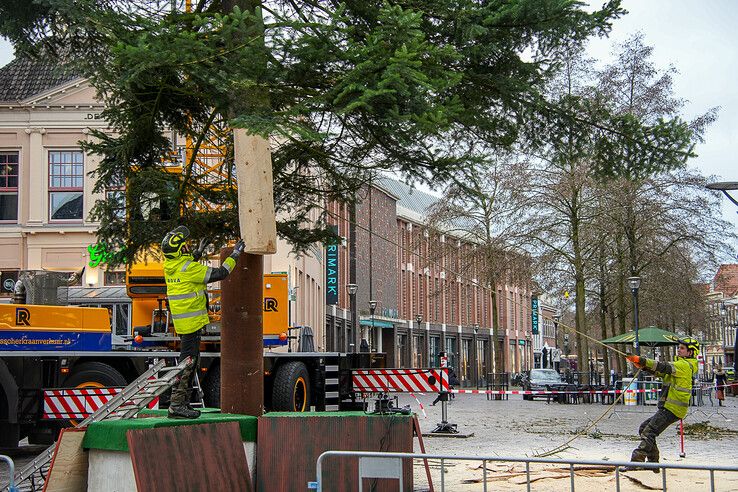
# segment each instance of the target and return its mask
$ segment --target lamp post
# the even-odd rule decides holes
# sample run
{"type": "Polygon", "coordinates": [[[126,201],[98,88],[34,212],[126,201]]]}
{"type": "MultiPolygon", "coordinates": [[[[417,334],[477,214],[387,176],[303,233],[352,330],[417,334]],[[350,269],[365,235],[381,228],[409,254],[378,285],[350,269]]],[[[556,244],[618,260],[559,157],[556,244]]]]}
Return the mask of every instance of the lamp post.
{"type": "Polygon", "coordinates": [[[357,284],[350,283],[345,286],[350,299],[351,322],[353,343],[349,343],[349,337],[347,337],[347,345],[346,352],[356,352],[359,345],[357,340],[358,336],[357,331],[356,299],[356,295],[358,288],[357,284]],[[350,350],[348,349],[354,347],[350,350]]]}
{"type": "Polygon", "coordinates": [[[630,288],[633,295],[634,315],[635,346],[636,355],[640,356],[639,329],[639,316],[638,297],[638,293],[641,281],[641,278],[637,276],[632,276],[628,278],[628,284],[630,288]]]}
{"type": "MultiPolygon", "coordinates": [[[[417,349],[418,348],[415,343],[415,339],[411,331],[411,338],[410,342],[412,362],[411,368],[415,366],[417,349]]],[[[418,329],[420,329],[420,326],[423,319],[423,315],[419,313],[415,315],[415,319],[418,329]]]]}
{"type": "MultiPolygon", "coordinates": [[[[474,323],[472,326],[474,334],[474,341],[473,350],[476,355],[475,359],[477,360],[475,374],[476,372],[476,382],[478,388],[482,375],[479,370],[481,366],[479,359],[480,354],[477,345],[478,341],[477,338],[480,326],[478,323],[474,323]]],[[[482,354],[483,358],[484,356],[483,352],[482,354]]]]}
{"type": "Polygon", "coordinates": [[[370,312],[371,320],[371,326],[372,334],[369,338],[374,335],[374,318],[375,312],[377,305],[377,301],[375,300],[370,300],[369,303],[370,312]]]}
{"type": "MultiPolygon", "coordinates": [[[[558,328],[561,317],[558,311],[552,317],[554,328],[554,345],[553,349],[558,350],[558,328]]],[[[559,368],[554,366],[554,357],[553,350],[551,350],[549,355],[551,360],[551,367],[554,368],[558,371],[559,368]]]]}
{"type": "MultiPolygon", "coordinates": [[[[628,284],[633,295],[634,315],[635,346],[636,355],[640,356],[639,327],[638,293],[641,281],[641,278],[637,276],[632,276],[628,278],[628,284]]],[[[638,382],[642,381],[642,371],[638,373],[638,382]]],[[[642,395],[637,392],[637,397],[640,404],[642,395]]],[[[642,389],[637,382],[636,389],[642,389]]]]}

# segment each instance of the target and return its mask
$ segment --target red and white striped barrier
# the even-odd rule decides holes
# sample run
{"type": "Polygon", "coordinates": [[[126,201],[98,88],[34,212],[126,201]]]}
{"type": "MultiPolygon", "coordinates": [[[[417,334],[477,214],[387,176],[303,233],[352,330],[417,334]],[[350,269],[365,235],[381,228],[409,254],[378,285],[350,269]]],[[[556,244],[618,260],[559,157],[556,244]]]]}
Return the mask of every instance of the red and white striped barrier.
{"type": "Polygon", "coordinates": [[[394,392],[434,392],[449,391],[448,376],[448,369],[433,368],[435,369],[377,369],[353,370],[352,374],[354,391],[365,393],[394,392]]]}
{"type": "MultiPolygon", "coordinates": [[[[99,409],[116,395],[125,388],[118,387],[106,387],[102,388],[49,389],[44,390],[44,407],[42,417],[44,419],[83,419],[88,417],[99,409]]],[[[160,398],[156,398],[147,406],[154,409],[158,404],[160,398]]]]}
{"type": "Polygon", "coordinates": [[[616,390],[588,390],[570,391],[548,390],[535,390],[537,391],[528,390],[448,390],[449,393],[462,394],[480,394],[503,395],[548,395],[571,394],[589,395],[604,394],[639,393],[657,393],[661,391],[660,387],[652,389],[638,389],[616,390]]]}
{"type": "Polygon", "coordinates": [[[42,419],[84,419],[96,411],[124,388],[78,388],[76,389],[50,389],[44,391],[44,407],[42,419]]]}

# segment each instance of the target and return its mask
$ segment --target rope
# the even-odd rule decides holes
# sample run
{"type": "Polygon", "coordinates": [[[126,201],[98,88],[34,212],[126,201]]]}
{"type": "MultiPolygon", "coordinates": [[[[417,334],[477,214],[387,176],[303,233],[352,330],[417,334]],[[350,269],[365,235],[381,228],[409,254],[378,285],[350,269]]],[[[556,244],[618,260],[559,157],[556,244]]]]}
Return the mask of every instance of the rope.
{"type": "MultiPolygon", "coordinates": [[[[569,448],[571,443],[583,435],[588,435],[589,431],[599,423],[608,413],[612,411],[625,395],[625,391],[615,399],[611,405],[609,405],[603,413],[587,427],[582,431],[560,445],[550,450],[532,455],[535,457],[548,457],[562,452],[569,448]]],[[[641,372],[640,368],[633,377],[636,381],[641,372]]]]}

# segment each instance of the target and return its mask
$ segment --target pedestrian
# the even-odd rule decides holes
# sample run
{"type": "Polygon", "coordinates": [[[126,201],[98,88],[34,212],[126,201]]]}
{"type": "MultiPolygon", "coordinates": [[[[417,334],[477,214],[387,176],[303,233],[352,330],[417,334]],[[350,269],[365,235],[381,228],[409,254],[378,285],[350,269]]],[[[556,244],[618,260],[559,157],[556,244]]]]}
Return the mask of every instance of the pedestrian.
{"type": "MultiPolygon", "coordinates": [[[[674,362],[660,362],[643,357],[633,355],[626,358],[636,366],[648,373],[661,377],[663,382],[656,413],[640,425],[639,432],[641,439],[639,446],[632,452],[631,461],[658,463],[660,458],[659,450],[657,446],[656,439],[666,428],[686,416],[692,392],[693,379],[698,370],[697,359],[699,344],[697,340],[690,337],[678,339],[679,344],[676,357],[674,362]]],[[[635,466],[628,469],[637,469],[635,466]]],[[[652,470],[658,474],[657,469],[652,470]]]]}
{"type": "Polygon", "coordinates": [[[240,239],[236,244],[232,253],[219,268],[208,267],[198,262],[206,245],[202,241],[199,248],[191,255],[186,244],[191,233],[186,226],[179,226],[167,234],[162,241],[161,248],[164,258],[164,274],[167,287],[167,299],[175,330],[180,337],[180,357],[182,361],[189,356],[194,362],[184,370],[179,381],[172,389],[168,414],[168,418],[186,418],[191,419],[199,417],[200,412],[191,407],[190,400],[193,378],[199,362],[199,349],[202,330],[209,322],[206,284],[222,280],[230,274],[244,248],[244,243],[240,239]]]}
{"type": "Polygon", "coordinates": [[[715,373],[716,397],[719,403],[719,406],[723,406],[724,397],[725,393],[725,388],[727,384],[727,377],[722,365],[723,364],[719,364],[715,373]]]}
{"type": "MultiPolygon", "coordinates": [[[[448,371],[448,377],[449,389],[453,391],[454,387],[460,385],[460,382],[453,368],[449,366],[448,371]]],[[[442,395],[447,394],[444,392],[440,392],[432,403],[432,406],[435,406],[438,402],[442,400],[442,395]]],[[[450,395],[451,399],[455,399],[455,396],[452,392],[450,395]]]]}

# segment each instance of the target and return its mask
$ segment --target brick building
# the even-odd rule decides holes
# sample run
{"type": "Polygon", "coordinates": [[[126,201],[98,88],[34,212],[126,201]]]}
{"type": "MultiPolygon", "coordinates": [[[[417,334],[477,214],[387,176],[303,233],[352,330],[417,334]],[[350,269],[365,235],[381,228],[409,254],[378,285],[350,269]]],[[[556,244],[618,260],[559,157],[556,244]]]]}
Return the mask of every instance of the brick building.
{"type": "MultiPolygon", "coordinates": [[[[738,264],[721,264],[709,285],[709,291],[706,295],[710,325],[708,331],[711,335],[711,344],[708,348],[710,355],[717,354],[717,360],[727,366],[733,367],[734,363],[738,328],[738,264]],[[725,359],[721,361],[723,354],[725,359]]],[[[713,356],[706,359],[706,364],[713,364],[713,356]]]]}
{"type": "Polygon", "coordinates": [[[477,267],[467,259],[475,246],[455,236],[434,234],[427,226],[427,210],[438,198],[391,179],[381,178],[360,193],[356,209],[356,248],[357,268],[355,282],[349,278],[350,231],[347,207],[329,204],[329,213],[341,217],[334,222],[339,234],[345,239],[339,247],[338,273],[340,286],[336,305],[327,306],[327,333],[337,333],[326,345],[339,350],[345,340],[338,332],[350,328],[349,299],[344,287],[347,283],[357,283],[357,308],[360,324],[370,334],[367,339],[372,350],[387,352],[389,365],[400,367],[439,366],[438,353],[445,350],[463,385],[483,383],[492,369],[493,350],[504,350],[505,371],[519,372],[533,367],[533,338],[531,322],[531,289],[529,285],[504,284],[498,287],[498,312],[501,330],[496,344],[492,340],[492,293],[483,287],[477,267]],[[375,316],[370,315],[369,300],[377,300],[375,316]]]}

